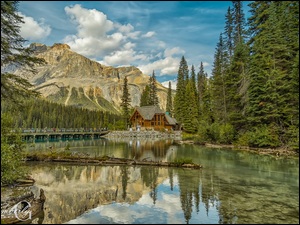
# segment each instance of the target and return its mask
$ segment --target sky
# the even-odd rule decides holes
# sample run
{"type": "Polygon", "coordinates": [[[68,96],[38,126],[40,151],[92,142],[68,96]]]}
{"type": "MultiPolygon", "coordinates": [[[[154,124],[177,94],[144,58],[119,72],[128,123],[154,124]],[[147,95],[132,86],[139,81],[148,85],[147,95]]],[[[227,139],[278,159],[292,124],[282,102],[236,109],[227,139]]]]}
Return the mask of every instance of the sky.
{"type": "MultiPolygon", "coordinates": [[[[145,74],[150,75],[154,72],[157,80],[167,87],[170,80],[175,89],[180,59],[184,56],[190,69],[194,65],[196,73],[199,71],[200,63],[203,62],[204,70],[210,77],[213,64],[215,50],[220,34],[224,31],[225,17],[228,7],[232,7],[232,1],[19,1],[18,10],[25,23],[21,24],[20,35],[27,40],[26,45],[36,42],[51,46],[55,43],[64,43],[69,45],[72,50],[88,58],[104,65],[117,67],[122,66],[136,66],[145,74]]],[[[249,2],[243,2],[243,10],[247,18],[249,2]]]]}

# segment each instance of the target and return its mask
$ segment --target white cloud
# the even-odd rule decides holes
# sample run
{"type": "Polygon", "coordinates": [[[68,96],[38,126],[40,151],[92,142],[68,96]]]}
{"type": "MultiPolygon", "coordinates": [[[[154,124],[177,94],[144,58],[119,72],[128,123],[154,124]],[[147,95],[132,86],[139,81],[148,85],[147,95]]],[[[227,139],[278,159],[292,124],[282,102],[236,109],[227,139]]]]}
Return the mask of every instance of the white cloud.
{"type": "Polygon", "coordinates": [[[71,48],[71,49],[80,54],[82,54],[88,56],[98,56],[102,54],[107,54],[107,53],[119,48],[121,44],[123,37],[123,35],[119,33],[114,33],[114,34],[106,36],[105,38],[99,38],[91,37],[79,38],[75,35],[71,35],[67,36],[64,40],[71,48]]]}
{"type": "Polygon", "coordinates": [[[131,49],[135,47],[136,45],[136,44],[129,42],[128,42],[124,45],[124,49],[131,49]]]}
{"type": "MultiPolygon", "coordinates": [[[[147,56],[142,54],[136,54],[136,52],[132,49],[122,49],[124,50],[120,50],[112,52],[109,56],[105,56],[102,62],[99,62],[106,65],[130,65],[130,63],[136,60],[146,60],[147,58],[147,56]]],[[[127,44],[129,44],[128,42],[127,44]]]]}
{"type": "MultiPolygon", "coordinates": [[[[170,49],[167,48],[164,52],[164,54],[165,58],[157,60],[151,63],[143,65],[140,65],[139,68],[143,73],[147,74],[151,74],[153,70],[156,71],[160,71],[158,75],[173,75],[177,73],[178,71],[180,60],[181,57],[174,57],[174,55],[183,54],[186,52],[179,47],[175,47],[170,49]]],[[[157,56],[161,55],[158,52],[157,56]]]]}
{"type": "Polygon", "coordinates": [[[209,67],[211,65],[207,62],[203,62],[203,67],[209,67]]]}
{"type": "Polygon", "coordinates": [[[116,23],[115,26],[118,30],[119,29],[120,32],[124,33],[128,33],[134,30],[134,28],[131,24],[123,25],[116,23]]]}
{"type": "Polygon", "coordinates": [[[165,57],[170,57],[174,55],[179,54],[183,55],[183,54],[186,52],[178,47],[175,47],[171,49],[166,49],[164,52],[165,57]]]}
{"type": "Polygon", "coordinates": [[[154,69],[157,75],[157,76],[166,75],[172,75],[177,74],[181,56],[186,52],[179,47],[169,48],[166,49],[167,44],[163,41],[157,40],[154,42],[144,42],[149,39],[141,39],[139,37],[150,38],[156,35],[156,32],[150,31],[143,34],[141,31],[135,31],[133,26],[130,23],[122,24],[110,21],[104,13],[94,9],[86,9],[77,3],[77,5],[65,7],[65,11],[77,28],[77,34],[69,35],[64,38],[64,43],[68,44],[72,50],[90,58],[96,58],[101,64],[113,66],[130,65],[138,65],[139,69],[144,73],[150,75],[154,69]],[[147,46],[149,51],[140,51],[139,46],[147,46]],[[159,59],[155,61],[149,62],[154,59],[159,59]]]}
{"type": "MultiPolygon", "coordinates": [[[[64,42],[70,46],[72,50],[89,57],[95,57],[107,54],[120,48],[123,42],[126,38],[121,32],[117,32],[110,34],[106,34],[114,29],[114,24],[112,21],[108,20],[106,15],[101,12],[94,9],[90,10],[81,7],[80,5],[76,4],[75,6],[71,7],[68,6],[64,8],[66,12],[71,18],[74,23],[77,24],[77,35],[69,35],[65,37],[64,42]]],[[[124,26],[119,26],[119,31],[130,31],[132,28],[128,24],[124,26]]]]}
{"type": "Polygon", "coordinates": [[[148,38],[153,37],[156,33],[154,31],[150,31],[145,34],[141,36],[144,37],[148,38]]]}
{"type": "Polygon", "coordinates": [[[128,33],[127,36],[132,39],[138,39],[139,36],[141,32],[139,31],[133,31],[135,32],[128,33]]]}
{"type": "Polygon", "coordinates": [[[18,14],[22,17],[23,17],[24,24],[20,27],[20,35],[25,39],[29,40],[34,41],[42,39],[46,37],[51,33],[51,29],[49,25],[45,25],[43,19],[40,20],[40,22],[35,21],[32,17],[28,17],[19,12],[18,14]]]}
{"type": "Polygon", "coordinates": [[[177,82],[176,78],[175,80],[173,80],[165,81],[161,83],[164,87],[169,88],[169,82],[171,82],[171,89],[176,90],[177,82]]]}
{"type": "Polygon", "coordinates": [[[166,57],[166,58],[155,61],[155,62],[144,65],[143,65],[137,67],[144,73],[150,75],[148,74],[152,74],[153,69],[155,71],[160,70],[160,75],[167,75],[172,74],[172,75],[177,73],[180,61],[180,58],[166,57]]]}
{"type": "Polygon", "coordinates": [[[78,36],[82,38],[85,37],[103,37],[107,34],[106,33],[110,31],[114,28],[113,23],[112,21],[108,20],[106,15],[101,12],[94,9],[90,10],[81,7],[81,6],[77,4],[72,7],[68,7],[70,6],[65,7],[65,11],[71,18],[74,22],[78,24],[78,36]]]}

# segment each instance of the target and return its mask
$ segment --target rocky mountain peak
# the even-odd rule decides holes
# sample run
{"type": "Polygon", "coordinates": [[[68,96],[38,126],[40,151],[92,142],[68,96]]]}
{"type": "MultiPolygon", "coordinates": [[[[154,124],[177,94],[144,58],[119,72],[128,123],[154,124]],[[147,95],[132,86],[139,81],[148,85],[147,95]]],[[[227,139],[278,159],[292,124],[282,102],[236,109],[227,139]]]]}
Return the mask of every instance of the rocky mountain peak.
{"type": "Polygon", "coordinates": [[[71,49],[69,45],[60,43],[55,43],[52,47],[51,45],[51,49],[54,50],[58,50],[71,49]]]}
{"type": "MultiPolygon", "coordinates": [[[[36,56],[44,59],[48,64],[36,67],[37,74],[24,74],[19,71],[14,72],[21,76],[25,76],[43,96],[52,101],[66,105],[74,105],[95,110],[106,110],[114,112],[120,112],[121,99],[123,92],[123,80],[126,75],[128,79],[128,87],[131,99],[131,107],[139,106],[140,102],[141,94],[144,88],[149,82],[150,76],[144,74],[137,68],[133,66],[125,67],[118,67],[106,66],[81,55],[71,50],[70,46],[66,44],[57,43],[50,47],[43,44],[35,43],[29,46],[34,49],[36,56]]],[[[167,89],[157,82],[157,92],[160,104],[160,108],[165,109],[167,96],[167,89]]]]}

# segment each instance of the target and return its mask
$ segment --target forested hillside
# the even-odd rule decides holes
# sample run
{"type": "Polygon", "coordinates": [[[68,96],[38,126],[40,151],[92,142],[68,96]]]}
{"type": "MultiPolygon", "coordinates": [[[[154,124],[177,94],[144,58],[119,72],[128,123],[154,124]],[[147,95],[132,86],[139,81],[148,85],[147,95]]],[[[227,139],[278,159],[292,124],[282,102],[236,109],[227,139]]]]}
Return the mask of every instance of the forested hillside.
{"type": "Polygon", "coordinates": [[[202,141],[228,144],[235,143],[242,145],[257,147],[284,147],[298,149],[299,145],[299,1],[255,1],[250,3],[250,18],[246,21],[241,1],[233,1],[226,14],[224,31],[221,33],[216,48],[212,76],[208,77],[204,70],[201,62],[196,81],[194,68],[189,72],[186,59],[182,57],[178,72],[177,92],[174,101],[174,111],[176,119],[182,124],[184,130],[190,133],[197,133],[202,141]]]}
{"type": "Polygon", "coordinates": [[[31,99],[24,102],[22,110],[16,110],[14,106],[4,101],[2,102],[1,111],[2,114],[9,113],[12,118],[14,122],[13,126],[18,128],[29,129],[61,128],[86,128],[99,129],[103,128],[116,129],[125,129],[125,125],[124,121],[120,115],[119,115],[104,111],[94,110],[73,106],[67,106],[60,104],[47,101],[40,98],[36,99],[31,99]]]}

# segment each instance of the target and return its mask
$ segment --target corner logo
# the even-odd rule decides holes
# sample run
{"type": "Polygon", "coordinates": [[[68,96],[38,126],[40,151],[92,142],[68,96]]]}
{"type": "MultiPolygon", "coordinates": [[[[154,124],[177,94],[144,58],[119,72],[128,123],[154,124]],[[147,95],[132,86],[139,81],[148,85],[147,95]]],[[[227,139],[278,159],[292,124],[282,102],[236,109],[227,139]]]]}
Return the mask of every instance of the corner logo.
{"type": "Polygon", "coordinates": [[[14,217],[21,221],[23,221],[30,220],[32,216],[32,213],[30,209],[31,208],[31,204],[28,202],[24,200],[25,201],[21,201],[13,206],[9,211],[10,216],[12,214],[13,214],[16,216],[14,217]]]}

